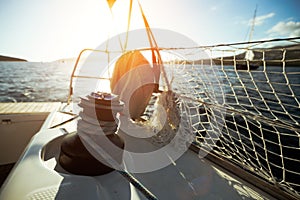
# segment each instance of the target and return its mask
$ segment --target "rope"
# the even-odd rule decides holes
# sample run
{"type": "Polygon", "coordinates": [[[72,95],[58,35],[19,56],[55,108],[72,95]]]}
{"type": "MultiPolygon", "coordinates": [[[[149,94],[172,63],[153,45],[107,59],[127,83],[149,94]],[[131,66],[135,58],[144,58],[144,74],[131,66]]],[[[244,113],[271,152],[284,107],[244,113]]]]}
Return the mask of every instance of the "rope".
{"type": "Polygon", "coordinates": [[[161,71],[163,75],[163,77],[167,86],[168,91],[172,90],[171,89],[171,86],[167,76],[164,68],[163,63],[158,46],[152,31],[147,20],[139,0],[138,1],[138,2],[141,14],[145,25],[146,31],[150,45],[152,53],[152,57],[154,66],[154,73],[156,74],[156,78],[157,84],[159,81],[159,72],[161,71]],[[154,49],[156,52],[158,57],[158,61],[156,61],[156,59],[154,49]],[[154,65],[157,63],[159,65],[154,65]]]}
{"type": "Polygon", "coordinates": [[[126,51],[128,43],[128,38],[130,25],[131,19],[132,9],[132,5],[133,1],[131,0],[130,1],[129,10],[128,14],[127,27],[126,36],[123,50],[126,51]]]}
{"type": "Polygon", "coordinates": [[[153,194],[145,187],[135,178],[129,173],[124,171],[118,171],[120,174],[136,187],[147,199],[152,200],[157,200],[158,198],[153,194]]]}

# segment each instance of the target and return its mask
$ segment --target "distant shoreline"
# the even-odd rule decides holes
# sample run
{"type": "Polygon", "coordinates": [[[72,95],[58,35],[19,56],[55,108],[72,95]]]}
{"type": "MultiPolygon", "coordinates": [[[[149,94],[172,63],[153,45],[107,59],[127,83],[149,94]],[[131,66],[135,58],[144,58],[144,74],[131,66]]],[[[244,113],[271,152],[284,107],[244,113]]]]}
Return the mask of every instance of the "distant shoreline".
{"type": "Polygon", "coordinates": [[[23,62],[27,62],[27,60],[23,59],[17,58],[6,56],[4,56],[0,55],[0,61],[8,61],[23,62]]]}

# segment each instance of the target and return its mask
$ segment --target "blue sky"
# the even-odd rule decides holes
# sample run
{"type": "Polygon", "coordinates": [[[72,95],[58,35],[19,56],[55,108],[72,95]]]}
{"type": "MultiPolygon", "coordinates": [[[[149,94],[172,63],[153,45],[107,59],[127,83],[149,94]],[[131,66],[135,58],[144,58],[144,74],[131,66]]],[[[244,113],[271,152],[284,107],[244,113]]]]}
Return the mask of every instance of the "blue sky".
{"type": "MultiPolygon", "coordinates": [[[[105,0],[0,0],[0,55],[20,57],[33,61],[49,61],[69,57],[76,57],[82,48],[95,48],[109,37],[126,30],[128,0],[117,0],[112,10],[112,16],[105,0]]],[[[253,35],[253,40],[300,36],[300,1],[295,0],[192,0],[140,0],[151,27],[168,29],[185,35],[201,45],[247,41],[247,33],[249,29],[256,5],[258,6],[255,29],[253,35]]],[[[143,28],[143,23],[135,0],[134,1],[131,29],[143,28]]]]}

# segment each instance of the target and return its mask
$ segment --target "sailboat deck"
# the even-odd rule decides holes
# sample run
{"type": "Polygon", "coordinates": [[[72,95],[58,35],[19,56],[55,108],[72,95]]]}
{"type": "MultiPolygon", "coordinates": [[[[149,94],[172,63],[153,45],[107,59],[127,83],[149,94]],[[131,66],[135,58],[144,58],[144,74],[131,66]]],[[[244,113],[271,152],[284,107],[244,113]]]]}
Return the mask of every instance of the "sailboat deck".
{"type": "Polygon", "coordinates": [[[39,113],[49,113],[58,109],[61,105],[61,103],[59,102],[22,102],[18,103],[0,103],[0,114],[20,114],[39,113]]]}

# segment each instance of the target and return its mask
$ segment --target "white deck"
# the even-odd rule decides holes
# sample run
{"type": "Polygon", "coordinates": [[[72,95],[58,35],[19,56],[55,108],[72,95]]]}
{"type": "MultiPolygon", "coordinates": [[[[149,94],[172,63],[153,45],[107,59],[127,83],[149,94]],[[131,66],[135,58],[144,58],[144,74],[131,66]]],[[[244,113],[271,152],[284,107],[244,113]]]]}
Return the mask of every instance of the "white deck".
{"type": "MultiPolygon", "coordinates": [[[[57,161],[60,149],[61,136],[70,132],[76,130],[76,123],[73,121],[53,129],[46,128],[42,129],[34,136],[24,154],[10,174],[0,191],[0,199],[88,199],[147,199],[141,192],[116,171],[102,176],[97,176],[93,177],[73,175],[65,172],[59,165],[57,161]]],[[[246,184],[245,182],[219,169],[217,169],[204,159],[200,159],[195,152],[187,151],[175,162],[162,169],[153,172],[132,174],[139,182],[159,199],[262,199],[272,198],[256,188],[246,184]]],[[[130,148],[141,149],[147,149],[156,148],[149,142],[120,133],[125,139],[125,145],[130,148]]],[[[55,117],[55,114],[49,116],[46,123],[52,123],[55,117]]],[[[49,124],[42,127],[49,127],[49,124]]]]}

